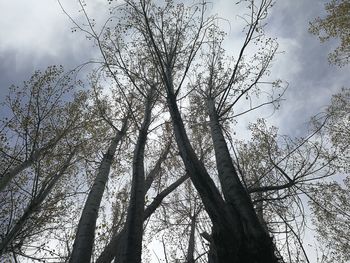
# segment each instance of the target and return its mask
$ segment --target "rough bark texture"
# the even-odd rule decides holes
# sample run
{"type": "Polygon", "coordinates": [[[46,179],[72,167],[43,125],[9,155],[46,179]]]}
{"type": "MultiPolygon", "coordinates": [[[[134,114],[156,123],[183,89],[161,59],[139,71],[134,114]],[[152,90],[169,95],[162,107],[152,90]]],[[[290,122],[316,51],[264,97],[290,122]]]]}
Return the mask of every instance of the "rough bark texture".
{"type": "Polygon", "coordinates": [[[279,262],[274,254],[274,248],[272,240],[269,236],[264,227],[260,222],[254,208],[249,195],[241,183],[231,157],[226,143],[215,107],[214,101],[210,99],[208,101],[208,109],[210,120],[210,125],[216,160],[219,178],[226,202],[238,212],[242,227],[244,248],[245,247],[251,256],[251,258],[244,262],[279,262]]]}
{"type": "MultiPolygon", "coordinates": [[[[117,257],[117,254],[120,250],[120,245],[121,241],[120,241],[123,237],[121,236],[125,235],[125,226],[121,231],[112,237],[111,241],[110,241],[96,261],[96,263],[109,263],[114,259],[112,258],[117,257]]],[[[157,195],[151,203],[147,207],[144,212],[144,216],[143,221],[147,220],[159,206],[164,198],[177,188],[180,185],[188,178],[188,175],[186,174],[170,185],[164,190],[157,195]]]]}
{"type": "Polygon", "coordinates": [[[107,151],[104,155],[98,170],[97,176],[95,178],[94,183],[90,191],[83,210],[78,226],[76,237],[74,242],[73,249],[69,262],[72,263],[85,263],[90,262],[91,258],[95,234],[96,222],[101,201],[104,191],[106,183],[107,183],[111,165],[118,145],[125,134],[127,126],[127,119],[125,119],[122,128],[113,139],[107,151]]]}
{"type": "Polygon", "coordinates": [[[126,234],[122,256],[118,262],[125,263],[134,263],[141,262],[143,226],[144,198],[145,200],[145,184],[144,161],[144,154],[146,142],[147,140],[148,130],[151,120],[151,115],[153,100],[153,89],[151,89],[147,97],[143,123],[140,128],[137,142],[135,146],[133,158],[132,183],[131,193],[128,210],[125,226],[126,230],[126,234]]]}

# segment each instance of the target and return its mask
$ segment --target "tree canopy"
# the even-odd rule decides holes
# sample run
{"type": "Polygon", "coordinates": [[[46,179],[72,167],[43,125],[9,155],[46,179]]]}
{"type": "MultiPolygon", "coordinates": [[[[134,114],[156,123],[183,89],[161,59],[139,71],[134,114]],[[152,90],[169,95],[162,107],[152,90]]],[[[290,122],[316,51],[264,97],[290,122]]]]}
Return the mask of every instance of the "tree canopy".
{"type": "Polygon", "coordinates": [[[318,247],[323,254],[319,262],[346,262],[349,258],[348,233],[344,228],[349,222],[348,208],[349,138],[349,89],[344,89],[333,97],[327,111],[310,121],[310,129],[303,138],[279,134],[279,128],[271,125],[259,113],[263,108],[276,112],[283,101],[288,84],[282,80],[273,78],[271,67],[278,49],[277,40],[266,33],[267,19],[274,4],[272,0],[240,1],[234,5],[242,9],[241,45],[234,55],[224,49],[226,33],[220,26],[221,17],[211,14],[211,4],[204,1],[186,2],[171,1],[127,0],[121,4],[110,0],[110,17],[100,25],[88,14],[87,3],[79,0],[81,19],[75,19],[61,6],[73,26],[73,31],[83,33],[93,44],[98,54],[88,75],[79,76],[79,67],[67,72],[60,66],[49,66],[45,71],[37,71],[20,87],[13,86],[3,106],[7,115],[1,120],[0,235],[0,258],[17,262],[116,262],[126,263],[151,262],[151,253],[161,262],[258,263],[311,262],[303,237],[310,225],[316,228],[320,242],[328,241],[328,248],[318,247]],[[236,125],[252,111],[258,116],[242,131],[236,125]]]}
{"type": "Polygon", "coordinates": [[[325,4],[325,9],[328,14],[324,17],[319,17],[315,19],[310,24],[309,30],[312,34],[317,35],[322,42],[326,41],[332,38],[340,39],[340,44],[333,52],[329,54],[329,59],[330,63],[342,66],[348,63],[350,58],[350,1],[346,0],[333,0],[325,4]]]}

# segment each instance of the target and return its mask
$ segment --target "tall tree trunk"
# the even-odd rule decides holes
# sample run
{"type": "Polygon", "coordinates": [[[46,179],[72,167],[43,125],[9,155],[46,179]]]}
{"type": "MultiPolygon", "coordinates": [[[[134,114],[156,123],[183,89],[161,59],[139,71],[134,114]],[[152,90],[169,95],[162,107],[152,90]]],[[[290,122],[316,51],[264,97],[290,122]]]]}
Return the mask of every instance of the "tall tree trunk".
{"type": "Polygon", "coordinates": [[[193,216],[191,216],[190,234],[188,245],[187,253],[186,258],[186,263],[195,263],[194,255],[195,249],[195,236],[196,218],[196,214],[195,212],[193,216]]]}
{"type": "Polygon", "coordinates": [[[241,183],[237,172],[235,168],[226,143],[215,107],[215,103],[213,99],[208,99],[208,109],[210,120],[211,135],[213,142],[218,173],[224,196],[228,204],[238,211],[243,229],[245,246],[247,250],[247,253],[251,254],[251,260],[246,262],[264,262],[269,263],[278,262],[278,261],[274,253],[274,246],[272,240],[269,236],[264,227],[260,222],[255,211],[249,195],[248,193],[241,183]]]}
{"type": "Polygon", "coordinates": [[[233,213],[222,198],[219,191],[210,177],[204,166],[197,157],[190,143],[176,102],[176,96],[169,87],[167,90],[167,102],[173,124],[176,141],[183,161],[186,169],[194,185],[200,196],[206,210],[211,220],[216,231],[213,234],[213,239],[216,245],[219,263],[230,262],[242,262],[239,255],[242,250],[240,241],[241,233],[240,221],[238,217],[237,213],[233,213]]]}
{"type": "MultiPolygon", "coordinates": [[[[120,260],[122,253],[122,248],[120,245],[120,240],[123,235],[125,239],[125,232],[126,228],[125,225],[120,232],[113,235],[111,240],[98,258],[96,262],[102,263],[111,262],[115,256],[117,258],[120,260]]],[[[158,160],[153,168],[149,173],[146,178],[145,185],[145,194],[149,189],[153,181],[158,174],[161,170],[161,166],[168,154],[170,150],[171,145],[171,141],[169,141],[158,160]]],[[[144,213],[144,220],[146,220],[155,210],[159,205],[161,201],[158,204],[155,199],[146,210],[144,213]],[[151,208],[152,212],[149,212],[150,208],[151,208]],[[153,211],[151,206],[157,206],[153,207],[153,211]]],[[[117,263],[119,261],[116,259],[117,263]]]]}
{"type": "Polygon", "coordinates": [[[98,216],[98,212],[106,184],[107,183],[111,165],[118,145],[126,132],[127,126],[127,118],[124,119],[122,130],[118,131],[116,135],[113,139],[107,151],[104,155],[100,165],[92,187],[86,200],[82,214],[79,222],[71,256],[69,262],[72,263],[86,263],[90,262],[91,258],[95,234],[96,222],[98,216]]]}
{"type": "Polygon", "coordinates": [[[43,185],[37,195],[29,204],[22,215],[17,221],[11,230],[6,235],[3,240],[0,244],[0,255],[6,252],[7,248],[9,247],[20,231],[21,231],[28,220],[40,207],[40,206],[46,198],[51,192],[53,188],[61,177],[62,177],[70,165],[71,161],[75,154],[74,150],[69,156],[60,169],[47,183],[43,185]]]}
{"type": "MultiPolygon", "coordinates": [[[[109,263],[114,259],[112,258],[116,257],[120,250],[120,244],[122,239],[125,234],[125,225],[124,228],[118,233],[113,236],[111,240],[104,249],[103,251],[96,261],[96,263],[109,263]]],[[[167,188],[158,194],[154,199],[147,207],[144,212],[143,219],[143,221],[147,220],[159,206],[164,198],[177,188],[180,185],[188,178],[188,175],[186,174],[167,187],[167,188]]]]}
{"type": "Polygon", "coordinates": [[[126,236],[122,255],[120,259],[120,263],[137,263],[141,262],[143,228],[143,218],[145,194],[145,184],[144,161],[144,154],[146,142],[147,141],[148,129],[151,122],[151,118],[152,106],[154,102],[154,89],[151,87],[147,95],[143,121],[139,131],[137,142],[135,146],[133,158],[132,179],[131,193],[126,221],[125,225],[126,229],[126,236]]]}

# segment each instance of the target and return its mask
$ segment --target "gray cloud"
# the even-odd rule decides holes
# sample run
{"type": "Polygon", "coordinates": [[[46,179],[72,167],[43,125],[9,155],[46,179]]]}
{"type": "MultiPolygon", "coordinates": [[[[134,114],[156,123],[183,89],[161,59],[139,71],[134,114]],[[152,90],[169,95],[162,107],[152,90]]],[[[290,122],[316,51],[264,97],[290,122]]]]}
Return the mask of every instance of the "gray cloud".
{"type": "Polygon", "coordinates": [[[278,1],[269,19],[269,33],[277,37],[280,44],[280,50],[286,52],[277,57],[272,73],[289,83],[289,88],[285,95],[286,101],[282,105],[281,111],[273,117],[273,121],[280,126],[281,133],[287,133],[295,135],[300,135],[305,132],[306,124],[310,117],[322,111],[329,102],[331,95],[339,91],[341,87],[346,86],[350,79],[347,73],[349,67],[340,69],[336,66],[330,65],[327,60],[328,53],[335,47],[337,41],[332,41],[328,43],[320,43],[317,37],[312,35],[308,32],[309,22],[324,13],[324,1],[309,1],[297,0],[295,1],[278,1]]]}
{"type": "MultiPolygon", "coordinates": [[[[0,99],[2,102],[4,97],[8,92],[8,88],[11,84],[20,85],[25,80],[29,78],[35,70],[43,69],[50,65],[63,65],[66,70],[72,69],[96,56],[91,42],[86,40],[85,35],[71,32],[72,23],[63,12],[55,0],[37,0],[33,1],[24,1],[20,3],[17,1],[0,1],[0,57],[1,61],[0,68],[0,99]]],[[[79,19],[78,7],[75,1],[63,1],[64,5],[74,18],[79,19]]]]}
{"type": "MultiPolygon", "coordinates": [[[[285,96],[286,100],[282,105],[281,110],[272,116],[268,121],[281,127],[281,133],[299,134],[305,131],[304,126],[310,117],[320,111],[329,101],[331,95],[349,82],[346,72],[348,68],[340,69],[335,66],[329,66],[327,59],[328,53],[334,48],[335,42],[321,44],[316,37],[309,34],[307,30],[310,21],[324,12],[323,1],[311,1],[298,0],[294,1],[278,1],[272,10],[268,20],[267,32],[270,36],[279,38],[280,50],[285,52],[277,56],[272,69],[271,78],[279,78],[289,83],[289,88],[285,96]]],[[[96,56],[96,49],[92,49],[92,43],[86,40],[83,33],[71,33],[72,24],[60,8],[55,0],[28,0],[23,2],[13,1],[1,1],[0,6],[0,40],[0,56],[1,60],[0,71],[1,98],[6,93],[7,87],[13,83],[19,84],[30,76],[35,69],[41,69],[53,64],[62,64],[68,70],[96,56]]],[[[241,34],[242,21],[236,16],[243,11],[236,5],[234,1],[220,0],[212,4],[213,10],[231,23],[223,20],[222,24],[229,34],[226,46],[233,54],[242,41],[237,37],[241,34]]],[[[88,12],[101,24],[107,16],[108,10],[104,9],[105,1],[100,0],[88,1],[88,12]]],[[[64,6],[74,19],[81,21],[81,13],[76,2],[66,0],[62,2],[64,6]]]]}

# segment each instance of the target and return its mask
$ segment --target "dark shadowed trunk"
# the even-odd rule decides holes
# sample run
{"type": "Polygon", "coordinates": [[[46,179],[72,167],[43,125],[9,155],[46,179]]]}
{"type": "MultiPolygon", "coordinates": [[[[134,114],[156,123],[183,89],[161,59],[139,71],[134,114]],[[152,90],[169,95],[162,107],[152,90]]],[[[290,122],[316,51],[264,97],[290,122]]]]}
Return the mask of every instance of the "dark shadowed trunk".
{"type": "Polygon", "coordinates": [[[212,236],[214,242],[216,246],[218,258],[218,262],[222,263],[227,262],[240,262],[242,255],[240,256],[241,251],[247,251],[241,249],[241,243],[239,242],[241,234],[240,220],[239,219],[237,213],[233,213],[231,208],[227,206],[225,202],[222,198],[218,189],[206,170],[202,162],[200,162],[191,145],[187,135],[176,101],[176,97],[171,91],[171,89],[167,89],[167,101],[174,129],[175,138],[183,161],[186,169],[192,181],[200,196],[206,210],[213,224],[215,231],[212,236]]]}
{"type": "Polygon", "coordinates": [[[196,215],[195,213],[192,217],[191,215],[190,235],[188,245],[187,253],[186,258],[186,263],[195,263],[194,255],[195,249],[195,235],[196,219],[196,215]]]}
{"type": "Polygon", "coordinates": [[[210,125],[216,160],[218,173],[223,192],[226,202],[236,210],[239,214],[244,236],[242,241],[251,257],[250,261],[245,262],[264,262],[268,263],[277,262],[277,258],[274,254],[274,248],[272,240],[269,236],[264,227],[260,222],[256,214],[249,195],[241,183],[228,149],[222,130],[216,110],[214,100],[210,99],[208,101],[208,109],[210,120],[210,125]]]}
{"type": "Polygon", "coordinates": [[[104,155],[98,170],[97,176],[95,178],[94,183],[90,191],[83,210],[78,226],[77,232],[74,243],[72,252],[69,263],[85,263],[90,262],[91,258],[95,234],[96,222],[98,216],[98,212],[106,184],[107,183],[111,165],[118,145],[122,139],[126,132],[127,126],[127,118],[124,119],[122,130],[118,131],[116,135],[113,139],[107,151],[104,155]]]}
{"type": "Polygon", "coordinates": [[[217,261],[218,259],[215,246],[214,241],[212,237],[209,233],[205,232],[201,233],[201,235],[203,238],[209,242],[208,260],[208,263],[216,263],[219,261],[217,261]]]}

